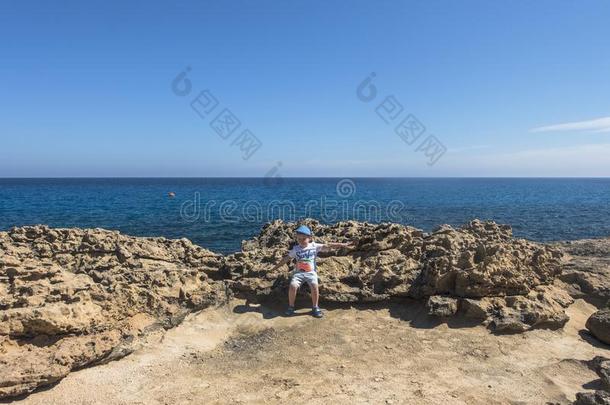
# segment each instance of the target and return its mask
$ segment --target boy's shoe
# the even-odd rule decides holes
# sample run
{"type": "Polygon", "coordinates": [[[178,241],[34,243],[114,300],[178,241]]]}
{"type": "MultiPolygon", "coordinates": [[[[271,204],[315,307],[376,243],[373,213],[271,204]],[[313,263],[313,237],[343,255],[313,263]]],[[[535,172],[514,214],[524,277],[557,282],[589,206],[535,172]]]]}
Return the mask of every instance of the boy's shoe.
{"type": "Polygon", "coordinates": [[[323,314],[320,308],[318,307],[313,307],[311,312],[312,316],[313,316],[317,318],[322,318],[323,316],[323,314]]]}
{"type": "Polygon", "coordinates": [[[294,307],[291,307],[289,306],[284,313],[285,316],[290,316],[294,315],[295,311],[294,307]]]}

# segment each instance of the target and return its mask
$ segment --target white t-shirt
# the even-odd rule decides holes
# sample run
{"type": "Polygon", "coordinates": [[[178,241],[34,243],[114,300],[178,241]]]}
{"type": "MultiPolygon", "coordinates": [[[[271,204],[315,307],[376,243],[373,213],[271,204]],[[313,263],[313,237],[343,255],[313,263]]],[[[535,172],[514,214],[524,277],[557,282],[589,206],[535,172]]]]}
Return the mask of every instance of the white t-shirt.
{"type": "Polygon", "coordinates": [[[300,272],[317,272],[316,259],[317,255],[320,251],[325,245],[320,243],[309,242],[306,248],[301,247],[298,243],[288,252],[289,257],[296,259],[295,271],[300,272]]]}

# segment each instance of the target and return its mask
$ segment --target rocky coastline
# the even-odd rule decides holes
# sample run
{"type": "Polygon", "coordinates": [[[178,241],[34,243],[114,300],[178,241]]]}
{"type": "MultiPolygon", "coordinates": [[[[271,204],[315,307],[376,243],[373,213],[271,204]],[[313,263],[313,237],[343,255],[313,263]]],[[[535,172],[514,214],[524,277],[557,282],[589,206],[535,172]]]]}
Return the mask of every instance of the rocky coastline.
{"type": "MultiPolygon", "coordinates": [[[[0,233],[0,398],[26,395],[40,387],[57,382],[73,370],[123,357],[133,351],[148,333],[168,329],[180,323],[187,314],[226,303],[233,297],[244,298],[253,303],[270,304],[284,302],[289,273],[288,265],[275,272],[269,271],[285,253],[293,239],[294,224],[275,221],[264,226],[257,237],[243,242],[241,252],[223,256],[193,244],[186,239],[174,240],[157,237],[133,237],[102,229],[55,229],[44,226],[19,227],[0,233]]],[[[577,299],[583,298],[600,309],[586,322],[590,333],[603,344],[610,344],[610,314],[605,308],[610,296],[610,239],[590,240],[545,244],[514,238],[510,226],[476,220],[456,229],[445,224],[430,234],[409,226],[389,223],[375,224],[348,221],[326,226],[313,220],[304,220],[313,229],[317,241],[356,241],[354,249],[342,249],[320,256],[321,301],[326,305],[367,305],[372,303],[399,302],[407,306],[414,301],[424,301],[429,314],[442,322],[457,319],[486,326],[492,333],[520,333],[537,328],[561,329],[569,319],[565,310],[577,299]]],[[[602,358],[590,363],[598,370],[608,366],[602,358]]],[[[599,390],[598,397],[608,396],[605,390],[599,390]]]]}

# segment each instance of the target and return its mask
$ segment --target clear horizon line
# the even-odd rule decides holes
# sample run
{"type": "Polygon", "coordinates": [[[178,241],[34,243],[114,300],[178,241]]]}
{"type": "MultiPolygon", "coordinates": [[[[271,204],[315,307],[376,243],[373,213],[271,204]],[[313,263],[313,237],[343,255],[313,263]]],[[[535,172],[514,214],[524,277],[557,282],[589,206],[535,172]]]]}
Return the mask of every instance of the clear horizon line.
{"type": "Polygon", "coordinates": [[[54,176],[50,177],[44,176],[0,176],[0,180],[55,179],[258,179],[262,180],[267,179],[273,180],[286,179],[610,179],[610,176],[282,176],[278,178],[261,176],[54,176]]]}

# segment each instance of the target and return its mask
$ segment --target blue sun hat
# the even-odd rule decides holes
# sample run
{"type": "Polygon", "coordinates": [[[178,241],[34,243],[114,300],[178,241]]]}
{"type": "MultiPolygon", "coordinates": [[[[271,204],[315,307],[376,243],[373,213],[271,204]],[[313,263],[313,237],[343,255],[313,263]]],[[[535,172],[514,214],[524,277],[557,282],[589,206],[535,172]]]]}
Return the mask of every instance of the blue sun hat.
{"type": "Polygon", "coordinates": [[[310,228],[304,225],[302,225],[298,227],[295,232],[301,234],[308,236],[312,236],[312,232],[310,228]]]}

